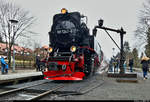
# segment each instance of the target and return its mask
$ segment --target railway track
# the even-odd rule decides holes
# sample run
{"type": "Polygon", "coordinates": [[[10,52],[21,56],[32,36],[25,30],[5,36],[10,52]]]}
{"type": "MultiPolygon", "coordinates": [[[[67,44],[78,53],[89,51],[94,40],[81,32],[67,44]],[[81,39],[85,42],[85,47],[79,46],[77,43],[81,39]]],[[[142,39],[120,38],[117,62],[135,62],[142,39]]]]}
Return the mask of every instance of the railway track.
{"type": "Polygon", "coordinates": [[[27,88],[33,87],[39,85],[41,85],[46,83],[48,82],[45,82],[41,83],[28,86],[22,87],[19,88],[6,91],[0,93],[0,97],[4,95],[8,94],[19,91],[23,90],[27,88]]]}
{"type": "Polygon", "coordinates": [[[44,98],[42,97],[46,98],[43,96],[50,97],[45,99],[48,100],[46,99],[50,100],[54,100],[53,97],[50,96],[54,95],[58,96],[54,98],[56,98],[65,96],[74,95],[81,95],[85,94],[94,89],[100,86],[104,83],[104,81],[100,83],[96,83],[96,81],[91,81],[90,83],[89,81],[89,85],[86,84],[82,86],[78,86],[81,83],[77,84],[75,83],[67,84],[60,84],[54,85],[56,86],[52,88],[45,91],[36,92],[35,90],[35,92],[31,90],[28,90],[28,88],[34,87],[40,85],[45,85],[43,84],[48,85],[45,83],[51,84],[51,81],[50,83],[46,82],[41,83],[28,86],[22,87],[15,89],[14,89],[0,93],[0,100],[36,100],[44,98]],[[62,91],[63,89],[66,90],[65,88],[69,88],[70,87],[74,87],[73,89],[76,91],[69,92],[71,91],[66,92],[62,91]],[[79,87],[77,88],[75,87],[79,87]],[[79,89],[77,90],[75,89],[79,89]]]}
{"type": "Polygon", "coordinates": [[[18,89],[14,89],[7,91],[1,92],[0,95],[0,100],[23,100],[21,99],[28,100],[35,100],[40,98],[48,94],[61,88],[65,86],[61,85],[59,85],[56,87],[47,91],[39,93],[36,93],[36,95],[27,95],[31,93],[32,93],[32,94],[36,92],[29,92],[25,91],[25,95],[24,93],[25,98],[19,96],[24,96],[19,93],[23,93],[21,91],[26,89],[29,88],[34,87],[40,85],[42,85],[47,83],[49,82],[42,82],[42,83],[31,85],[23,87],[17,88],[18,89]],[[18,94],[16,95],[15,96],[15,99],[13,99],[14,97],[12,98],[11,96],[10,98],[6,96],[10,96],[12,94],[18,94]],[[27,96],[31,96],[29,98],[25,97],[27,96]],[[5,97],[3,96],[6,95],[5,97]]]}
{"type": "Polygon", "coordinates": [[[35,100],[39,99],[44,96],[49,94],[52,93],[52,92],[64,87],[62,84],[61,86],[59,86],[53,89],[51,89],[47,91],[40,94],[38,94],[38,95],[28,99],[26,100],[35,100]]]}
{"type": "Polygon", "coordinates": [[[103,86],[104,80],[103,75],[99,76],[99,75],[92,77],[84,81],[72,83],[62,83],[60,84],[52,82],[43,82],[36,84],[34,84],[23,87],[18,88],[3,92],[0,93],[0,100],[34,100],[43,99],[41,98],[45,97],[43,98],[48,97],[50,98],[46,98],[47,99],[53,100],[53,96],[52,98],[51,96],[55,94],[57,97],[54,98],[60,97],[72,95],[81,95],[85,94],[94,89],[101,86],[102,84],[103,86]],[[49,87],[49,89],[43,91],[42,89],[40,92],[34,92],[32,91],[31,93],[32,88],[34,88],[33,90],[40,90],[40,88],[38,89],[39,86],[44,88],[45,87],[49,87]],[[9,99],[9,96],[13,96],[11,97],[9,99]],[[36,89],[35,87],[36,86],[37,86],[36,89]],[[41,85],[43,86],[40,86],[41,85]],[[54,91],[54,94],[53,93],[54,91]]]}

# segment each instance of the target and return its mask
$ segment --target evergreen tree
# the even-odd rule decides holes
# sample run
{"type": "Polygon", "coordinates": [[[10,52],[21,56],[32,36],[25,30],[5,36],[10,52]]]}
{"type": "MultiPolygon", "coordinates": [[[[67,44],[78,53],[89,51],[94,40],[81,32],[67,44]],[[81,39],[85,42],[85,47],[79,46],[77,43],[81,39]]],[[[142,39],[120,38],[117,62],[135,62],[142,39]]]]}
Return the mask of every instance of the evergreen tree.
{"type": "Polygon", "coordinates": [[[139,67],[140,66],[140,62],[138,56],[138,51],[135,47],[132,52],[133,57],[134,61],[134,67],[139,67]]]}
{"type": "Polygon", "coordinates": [[[124,44],[124,50],[125,52],[129,52],[130,50],[129,42],[125,41],[124,44]]]}
{"type": "Polygon", "coordinates": [[[130,57],[131,58],[132,58],[131,54],[132,56],[130,49],[129,42],[125,41],[124,44],[124,55],[126,62],[127,60],[127,66],[129,62],[128,62],[130,57]]]}

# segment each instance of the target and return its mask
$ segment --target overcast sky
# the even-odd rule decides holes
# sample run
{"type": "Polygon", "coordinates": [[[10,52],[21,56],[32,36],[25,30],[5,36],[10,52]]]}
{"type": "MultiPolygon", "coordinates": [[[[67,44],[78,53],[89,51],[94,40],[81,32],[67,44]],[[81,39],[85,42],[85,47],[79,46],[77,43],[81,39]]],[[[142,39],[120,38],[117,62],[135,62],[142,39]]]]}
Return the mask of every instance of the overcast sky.
{"type": "MultiPolygon", "coordinates": [[[[110,27],[115,29],[119,29],[122,27],[127,32],[125,36],[124,35],[124,40],[128,41],[130,44],[130,46],[133,46],[134,38],[134,32],[136,29],[138,18],[139,11],[141,8],[144,0],[10,0],[13,1],[17,4],[25,9],[30,11],[32,15],[36,17],[37,19],[36,25],[33,27],[33,31],[35,31],[40,34],[38,35],[40,36],[36,37],[40,43],[41,41],[41,45],[47,45],[49,44],[48,33],[50,30],[52,23],[53,14],[60,13],[61,9],[61,8],[65,8],[70,12],[78,11],[82,14],[86,15],[88,18],[88,27],[90,28],[90,32],[92,32],[93,27],[97,24],[97,22],[101,17],[104,21],[104,26],[110,27]]],[[[112,49],[114,46],[116,52],[120,51],[118,49],[108,36],[103,30],[99,30],[97,35],[97,39],[101,46],[104,53],[107,58],[111,57],[113,53],[112,49]]],[[[119,34],[110,32],[110,33],[115,40],[119,45],[120,47],[120,38],[119,34]]]]}

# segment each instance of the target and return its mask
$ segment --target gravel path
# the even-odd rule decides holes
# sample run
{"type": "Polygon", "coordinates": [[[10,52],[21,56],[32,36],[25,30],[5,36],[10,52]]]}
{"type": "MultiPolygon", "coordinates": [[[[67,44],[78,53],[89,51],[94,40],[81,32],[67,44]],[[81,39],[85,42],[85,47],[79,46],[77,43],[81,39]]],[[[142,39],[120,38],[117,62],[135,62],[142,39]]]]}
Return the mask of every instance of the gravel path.
{"type": "Polygon", "coordinates": [[[116,82],[116,79],[114,78],[108,78],[105,74],[105,78],[104,76],[105,83],[101,86],[93,90],[88,93],[83,95],[73,96],[67,96],[55,98],[55,100],[150,100],[150,79],[144,80],[140,77],[138,77],[138,83],[120,83],[116,82]]]}

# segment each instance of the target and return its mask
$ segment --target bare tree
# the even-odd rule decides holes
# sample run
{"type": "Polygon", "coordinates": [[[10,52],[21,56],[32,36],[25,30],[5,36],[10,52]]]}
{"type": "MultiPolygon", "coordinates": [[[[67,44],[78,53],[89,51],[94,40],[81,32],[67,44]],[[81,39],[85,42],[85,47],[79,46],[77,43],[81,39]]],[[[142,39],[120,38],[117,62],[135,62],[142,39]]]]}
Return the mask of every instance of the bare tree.
{"type": "Polygon", "coordinates": [[[143,3],[143,8],[144,9],[140,10],[139,15],[139,22],[137,23],[139,23],[135,32],[135,38],[137,39],[135,43],[136,44],[135,47],[139,49],[143,48],[141,49],[145,48],[146,43],[147,45],[147,40],[148,34],[147,36],[148,32],[147,34],[149,27],[150,29],[150,0],[145,0],[145,3],[143,3]]]}
{"type": "Polygon", "coordinates": [[[20,37],[20,36],[25,37],[30,37],[29,33],[30,34],[34,32],[30,31],[31,26],[32,26],[36,19],[32,16],[31,15],[29,12],[30,11],[26,11],[20,7],[11,2],[7,2],[4,0],[0,0],[0,34],[4,36],[5,36],[6,45],[7,43],[8,45],[8,51],[7,49],[8,53],[8,61],[9,59],[8,63],[10,67],[11,57],[11,50],[14,43],[16,39],[20,37]],[[10,22],[10,20],[17,20],[18,22],[16,26],[12,25],[10,22]]]}
{"type": "MultiPolygon", "coordinates": [[[[25,38],[27,39],[22,39],[20,42],[20,43],[22,46],[22,50],[23,62],[23,66],[25,69],[25,63],[24,65],[25,59],[25,49],[31,47],[32,45],[31,39],[29,38],[25,38]]],[[[31,61],[30,60],[30,62],[31,62],[31,61]]]]}
{"type": "Polygon", "coordinates": [[[1,34],[0,35],[0,42],[3,42],[3,38],[1,34]]]}
{"type": "Polygon", "coordinates": [[[41,48],[41,44],[40,40],[36,40],[32,39],[31,42],[32,40],[32,46],[34,50],[37,48],[41,48]]]}

